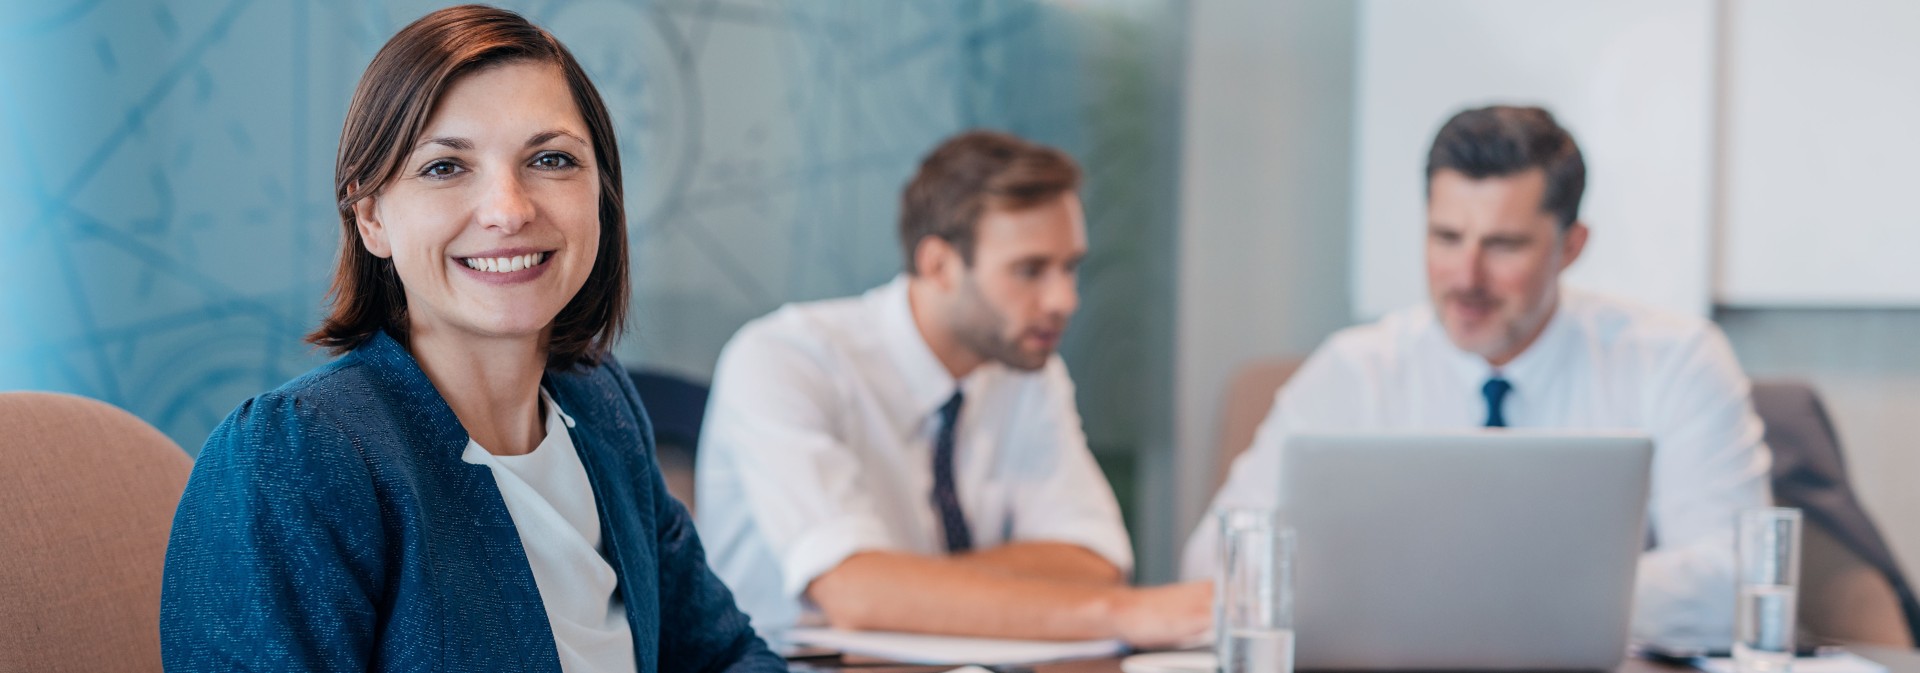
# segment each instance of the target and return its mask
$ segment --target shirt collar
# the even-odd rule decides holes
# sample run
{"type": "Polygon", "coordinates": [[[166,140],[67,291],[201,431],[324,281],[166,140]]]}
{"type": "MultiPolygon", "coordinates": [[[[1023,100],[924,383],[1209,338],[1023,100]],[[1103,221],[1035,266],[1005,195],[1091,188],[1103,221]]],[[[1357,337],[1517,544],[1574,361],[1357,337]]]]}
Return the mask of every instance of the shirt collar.
{"type": "Polygon", "coordinates": [[[931,350],[913,318],[908,289],[909,277],[904,273],[897,276],[889,283],[869,292],[866,301],[878,319],[878,332],[891,362],[896,366],[915,417],[923,417],[936,411],[949,399],[962,383],[955,380],[931,350]]]}

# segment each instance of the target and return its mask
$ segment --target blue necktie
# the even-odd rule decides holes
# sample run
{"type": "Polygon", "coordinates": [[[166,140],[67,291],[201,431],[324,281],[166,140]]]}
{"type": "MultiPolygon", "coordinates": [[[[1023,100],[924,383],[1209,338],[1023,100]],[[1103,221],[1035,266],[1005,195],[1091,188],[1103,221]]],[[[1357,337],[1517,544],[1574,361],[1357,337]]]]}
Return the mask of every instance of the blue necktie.
{"type": "Polygon", "coordinates": [[[969,551],[972,546],[970,531],[959,503],[955,484],[954,470],[955,431],[964,394],[957,390],[939,410],[941,422],[935,442],[933,471],[934,481],[932,500],[944,530],[946,548],[949,553],[959,553],[969,551]]]}
{"type": "Polygon", "coordinates": [[[1487,405],[1487,418],[1485,422],[1485,427],[1508,427],[1503,411],[1503,403],[1506,396],[1512,389],[1511,384],[1503,378],[1496,376],[1487,381],[1481,389],[1487,405]]]}

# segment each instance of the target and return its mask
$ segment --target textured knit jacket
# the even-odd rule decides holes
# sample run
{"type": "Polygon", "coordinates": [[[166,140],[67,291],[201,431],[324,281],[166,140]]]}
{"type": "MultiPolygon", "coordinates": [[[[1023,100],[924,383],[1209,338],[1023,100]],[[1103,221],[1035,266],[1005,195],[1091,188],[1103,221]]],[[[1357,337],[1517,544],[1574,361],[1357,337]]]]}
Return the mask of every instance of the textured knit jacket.
{"type": "MultiPolygon", "coordinates": [[[[279,388],[245,402],[214,431],[199,456],[175,518],[166,560],[161,610],[162,651],[168,671],[560,671],[552,632],[517,530],[489,468],[460,460],[470,438],[408,351],[383,332],[354,351],[279,388]]],[[[725,586],[710,572],[688,513],[667,491],[654,459],[651,427],[629,378],[612,359],[590,370],[548,370],[542,384],[578,425],[569,431],[593,487],[606,554],[619,579],[640,673],[785,673],[785,663],[756,637],[725,586]]]]}

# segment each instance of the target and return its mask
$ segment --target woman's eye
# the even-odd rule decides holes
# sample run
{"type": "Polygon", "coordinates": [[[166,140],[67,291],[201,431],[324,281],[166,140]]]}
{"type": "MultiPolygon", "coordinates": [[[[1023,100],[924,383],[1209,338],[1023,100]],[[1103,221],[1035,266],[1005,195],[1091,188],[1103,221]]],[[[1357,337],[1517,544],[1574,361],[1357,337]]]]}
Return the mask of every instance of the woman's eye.
{"type": "Polygon", "coordinates": [[[562,153],[554,152],[538,155],[534,161],[534,166],[545,169],[555,169],[568,168],[576,165],[572,157],[562,153]]]}
{"type": "Polygon", "coordinates": [[[436,161],[428,165],[421,171],[421,175],[432,178],[445,178],[450,177],[459,171],[459,167],[451,161],[436,161]]]}

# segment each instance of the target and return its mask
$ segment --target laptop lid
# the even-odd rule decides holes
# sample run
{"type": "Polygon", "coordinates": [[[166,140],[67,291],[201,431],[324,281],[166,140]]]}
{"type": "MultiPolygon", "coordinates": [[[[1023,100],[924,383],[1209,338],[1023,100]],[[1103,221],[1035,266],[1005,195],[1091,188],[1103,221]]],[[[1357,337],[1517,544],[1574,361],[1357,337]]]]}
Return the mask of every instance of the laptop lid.
{"type": "Polygon", "coordinates": [[[1612,669],[1624,659],[1637,559],[1644,546],[1645,511],[1652,444],[1644,435],[1470,430],[1448,434],[1340,434],[1292,436],[1287,443],[1281,477],[1282,517],[1298,534],[1295,628],[1299,668],[1331,670],[1475,670],[1612,669]]]}

